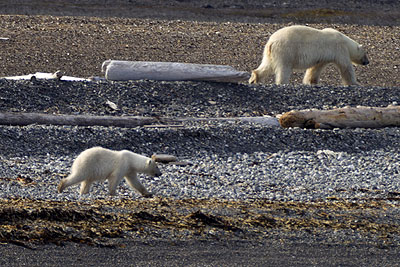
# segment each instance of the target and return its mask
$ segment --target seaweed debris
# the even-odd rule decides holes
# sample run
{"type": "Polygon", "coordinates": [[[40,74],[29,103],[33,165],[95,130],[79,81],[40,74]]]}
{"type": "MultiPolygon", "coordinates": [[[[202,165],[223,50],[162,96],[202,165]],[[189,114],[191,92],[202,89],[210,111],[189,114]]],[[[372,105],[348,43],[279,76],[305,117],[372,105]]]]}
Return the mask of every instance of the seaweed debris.
{"type": "Polygon", "coordinates": [[[259,239],[267,237],[272,230],[289,231],[305,231],[311,233],[317,233],[322,231],[353,230],[366,235],[373,235],[387,242],[400,234],[400,216],[397,212],[399,205],[380,200],[369,200],[362,203],[356,203],[344,200],[336,200],[320,202],[285,202],[261,200],[235,201],[212,199],[190,199],[180,200],[164,198],[154,198],[142,200],[121,199],[117,200],[97,200],[92,203],[82,202],[69,202],[22,199],[0,200],[0,242],[11,243],[27,247],[33,244],[43,244],[50,243],[61,245],[67,242],[73,242],[96,246],[116,247],[120,239],[132,237],[139,238],[183,238],[187,239],[200,238],[228,238],[259,239]]]}

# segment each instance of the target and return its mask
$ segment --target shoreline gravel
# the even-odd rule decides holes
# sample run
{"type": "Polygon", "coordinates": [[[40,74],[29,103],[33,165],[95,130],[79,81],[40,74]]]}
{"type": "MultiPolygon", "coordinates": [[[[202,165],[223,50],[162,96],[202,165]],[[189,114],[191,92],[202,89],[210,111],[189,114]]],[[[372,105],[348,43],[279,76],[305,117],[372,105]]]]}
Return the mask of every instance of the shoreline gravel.
{"type": "Polygon", "coordinates": [[[313,86],[299,85],[295,86],[287,85],[259,85],[237,84],[232,83],[147,81],[143,80],[128,82],[76,82],[41,80],[33,82],[29,81],[16,81],[0,79],[0,112],[38,112],[58,114],[87,115],[136,116],[170,117],[174,118],[195,117],[205,118],[228,117],[250,117],[268,115],[272,116],[285,113],[293,109],[328,109],[350,106],[360,106],[383,107],[400,104],[400,87],[396,86],[388,87],[366,86],[335,86],[323,85],[313,86]],[[115,102],[117,109],[111,108],[106,101],[115,102]]]}
{"type": "MultiPolygon", "coordinates": [[[[264,47],[270,35],[277,30],[295,22],[265,21],[263,23],[227,22],[222,23],[180,20],[155,20],[132,18],[123,18],[28,16],[2,15],[0,21],[1,37],[10,38],[1,42],[0,59],[0,77],[31,74],[38,72],[46,72],[53,73],[59,70],[70,76],[86,78],[92,76],[101,76],[101,65],[106,60],[156,61],[206,64],[229,65],[240,71],[250,72],[260,64],[264,47]]],[[[370,64],[366,66],[355,66],[356,76],[361,85],[385,87],[398,86],[400,49],[397,41],[400,34],[400,25],[379,26],[332,23],[319,23],[301,22],[315,28],[321,29],[329,27],[340,31],[364,46],[370,59],[370,64]]],[[[342,84],[338,70],[329,65],[321,77],[320,84],[337,86],[342,84]]],[[[304,71],[293,73],[291,81],[293,85],[301,84],[304,71]]]]}
{"type": "MultiPolygon", "coordinates": [[[[68,199],[79,200],[77,186],[60,195],[55,193],[58,181],[69,172],[69,167],[76,156],[85,149],[98,145],[117,150],[127,149],[149,156],[155,153],[167,153],[192,164],[185,166],[161,165],[164,175],[159,178],[142,177],[143,182],[156,196],[178,198],[264,199],[284,201],[308,201],[325,200],[335,197],[349,200],[387,198],[400,192],[400,132],[399,128],[313,130],[294,128],[286,129],[254,123],[231,121],[205,121],[184,121],[180,127],[138,127],[134,128],[102,127],[53,126],[33,125],[23,127],[13,126],[1,126],[0,137],[1,162],[2,166],[0,176],[12,180],[0,180],[2,198],[30,196],[39,199],[68,199]],[[21,187],[15,179],[20,176],[27,176],[37,182],[36,186],[21,187]]],[[[0,81],[0,98],[3,104],[0,110],[4,112],[55,112],[65,114],[110,115],[116,116],[131,115],[182,117],[259,116],[268,109],[268,115],[278,114],[294,108],[328,108],[358,104],[370,106],[385,106],[400,102],[400,90],[395,88],[353,87],[319,87],[301,86],[294,88],[287,86],[251,86],[239,84],[225,84],[201,82],[163,82],[143,81],[119,83],[102,83],[42,81],[0,81]],[[115,111],[106,104],[107,100],[117,103],[119,110],[115,111]]],[[[94,187],[88,198],[104,198],[107,194],[103,183],[94,187]]],[[[124,182],[120,188],[120,196],[138,197],[137,193],[130,190],[124,182]]]]}

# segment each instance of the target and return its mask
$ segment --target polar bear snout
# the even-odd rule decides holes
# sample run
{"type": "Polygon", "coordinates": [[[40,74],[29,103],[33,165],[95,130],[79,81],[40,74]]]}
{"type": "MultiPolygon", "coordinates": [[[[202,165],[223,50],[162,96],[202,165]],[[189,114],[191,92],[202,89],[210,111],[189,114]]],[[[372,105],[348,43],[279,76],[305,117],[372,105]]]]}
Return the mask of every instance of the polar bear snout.
{"type": "Polygon", "coordinates": [[[162,175],[162,173],[158,168],[157,166],[154,172],[154,176],[153,174],[154,177],[158,177],[162,175]]]}
{"type": "Polygon", "coordinates": [[[369,63],[368,57],[366,56],[365,55],[362,59],[362,65],[368,65],[369,63]]]}

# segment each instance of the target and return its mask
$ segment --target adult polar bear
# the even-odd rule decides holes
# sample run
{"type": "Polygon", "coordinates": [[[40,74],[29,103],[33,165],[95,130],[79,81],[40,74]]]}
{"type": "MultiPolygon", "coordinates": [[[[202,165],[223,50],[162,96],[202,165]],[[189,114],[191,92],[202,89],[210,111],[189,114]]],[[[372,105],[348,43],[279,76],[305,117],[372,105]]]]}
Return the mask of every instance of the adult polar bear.
{"type": "Polygon", "coordinates": [[[71,170],[71,174],[66,178],[61,180],[58,186],[58,192],[60,193],[67,187],[81,182],[80,195],[85,194],[89,192],[91,184],[96,181],[101,181],[108,180],[109,191],[110,195],[115,195],[117,186],[124,177],[130,187],[137,190],[145,197],[150,197],[151,195],[140,182],[137,177],[137,173],[145,173],[151,176],[160,176],[161,173],[153,159],[137,154],[127,150],[115,151],[99,147],[93,147],[82,152],[74,161],[71,170]]]}
{"type": "Polygon", "coordinates": [[[343,85],[358,85],[352,64],[367,65],[369,62],[367,55],[361,45],[345,35],[333,29],[328,28],[320,30],[305,26],[296,25],[283,28],[272,34],[264,49],[263,58],[259,67],[253,71],[249,83],[265,82],[265,79],[270,75],[275,73],[275,84],[288,84],[293,69],[307,69],[303,81],[304,84],[317,84],[321,73],[325,66],[332,62],[339,68],[342,78],[343,85]]]}

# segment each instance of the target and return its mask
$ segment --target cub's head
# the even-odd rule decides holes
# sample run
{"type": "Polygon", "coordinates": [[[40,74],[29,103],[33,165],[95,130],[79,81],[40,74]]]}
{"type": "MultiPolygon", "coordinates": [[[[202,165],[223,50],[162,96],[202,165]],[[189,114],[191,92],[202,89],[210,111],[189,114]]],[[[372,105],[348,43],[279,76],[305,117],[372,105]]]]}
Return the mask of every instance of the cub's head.
{"type": "Polygon", "coordinates": [[[351,51],[350,56],[351,60],[354,64],[361,65],[365,65],[369,64],[369,60],[365,51],[361,45],[356,45],[358,46],[354,49],[352,49],[356,51],[351,51]]]}
{"type": "Polygon", "coordinates": [[[162,175],[162,174],[158,167],[156,162],[152,159],[148,159],[146,163],[146,167],[147,173],[148,174],[154,177],[157,177],[162,175]]]}

